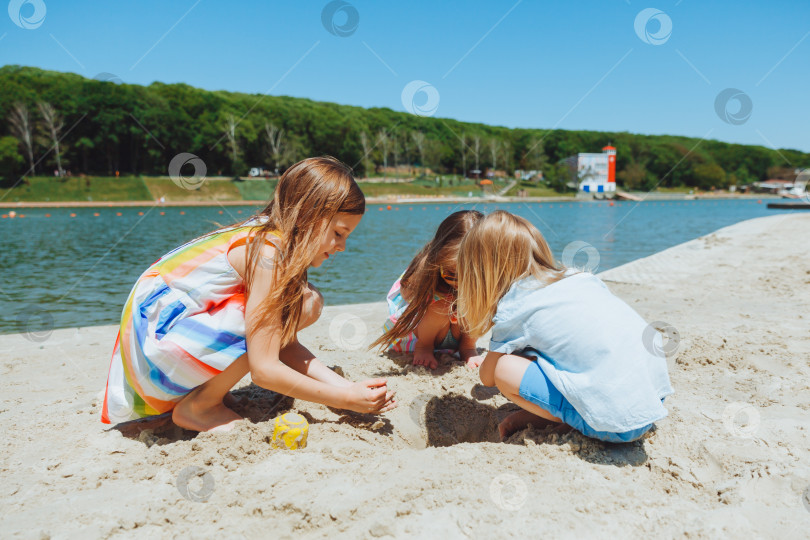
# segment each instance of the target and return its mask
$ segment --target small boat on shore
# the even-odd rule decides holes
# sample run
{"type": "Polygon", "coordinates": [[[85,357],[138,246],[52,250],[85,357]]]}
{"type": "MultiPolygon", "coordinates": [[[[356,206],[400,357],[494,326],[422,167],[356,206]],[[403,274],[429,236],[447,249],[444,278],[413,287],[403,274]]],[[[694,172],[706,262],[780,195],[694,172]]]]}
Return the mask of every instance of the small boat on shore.
{"type": "Polygon", "coordinates": [[[788,202],[783,203],[768,203],[767,208],[771,209],[804,210],[810,210],[810,203],[804,202],[786,203],[788,202]]]}

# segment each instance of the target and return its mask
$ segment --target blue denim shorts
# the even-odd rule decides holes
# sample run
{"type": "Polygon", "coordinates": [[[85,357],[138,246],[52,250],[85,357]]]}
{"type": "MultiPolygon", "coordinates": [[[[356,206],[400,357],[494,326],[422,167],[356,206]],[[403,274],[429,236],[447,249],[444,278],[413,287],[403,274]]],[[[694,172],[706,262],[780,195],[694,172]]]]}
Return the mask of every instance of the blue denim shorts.
{"type": "Polygon", "coordinates": [[[653,424],[622,433],[598,431],[590,427],[576,410],[551,382],[540,367],[537,361],[532,361],[526,371],[521,381],[519,395],[524,399],[539,406],[586,436],[608,442],[615,443],[622,443],[631,442],[639,438],[652,428],[653,424]]]}

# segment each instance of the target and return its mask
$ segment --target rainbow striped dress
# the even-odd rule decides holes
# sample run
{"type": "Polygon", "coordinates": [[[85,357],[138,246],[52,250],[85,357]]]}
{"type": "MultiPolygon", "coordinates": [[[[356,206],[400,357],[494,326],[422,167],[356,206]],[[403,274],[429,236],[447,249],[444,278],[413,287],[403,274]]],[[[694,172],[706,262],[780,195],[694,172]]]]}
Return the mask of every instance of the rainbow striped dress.
{"type": "MultiPolygon", "coordinates": [[[[244,281],[226,259],[230,249],[246,243],[252,229],[261,223],[257,217],[238,226],[225,228],[182,245],[162,257],[141,275],[129,296],[122,313],[121,322],[110,365],[101,418],[103,423],[118,423],[171,411],[177,402],[193,389],[221,372],[235,360],[246,352],[244,281]]],[[[267,238],[278,247],[279,233],[267,238]]]]}

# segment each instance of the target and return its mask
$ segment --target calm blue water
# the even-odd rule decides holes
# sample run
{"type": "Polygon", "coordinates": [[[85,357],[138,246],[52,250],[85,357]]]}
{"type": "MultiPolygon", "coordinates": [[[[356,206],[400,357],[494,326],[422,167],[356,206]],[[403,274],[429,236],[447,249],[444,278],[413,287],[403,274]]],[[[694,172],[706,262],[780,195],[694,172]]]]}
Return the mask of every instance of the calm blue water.
{"type": "MultiPolygon", "coordinates": [[[[256,209],[248,207],[193,207],[185,208],[96,208],[24,209],[25,219],[0,219],[0,247],[2,251],[2,273],[0,277],[0,333],[28,332],[40,329],[117,323],[127,295],[138,276],[156,259],[178,245],[216,227],[248,217],[256,209]]],[[[454,210],[475,208],[486,213],[501,208],[527,218],[538,227],[559,259],[569,242],[585,241],[598,251],[600,272],[743,220],[778,213],[755,201],[694,201],[618,202],[612,207],[606,202],[471,204],[402,204],[385,211],[373,204],[348,242],[347,251],[329,259],[323,267],[310,272],[310,280],[322,289],[328,305],[383,301],[389,288],[421,246],[431,238],[441,220],[454,210]]],[[[584,265],[585,255],[581,253],[574,262],[584,265]]]]}

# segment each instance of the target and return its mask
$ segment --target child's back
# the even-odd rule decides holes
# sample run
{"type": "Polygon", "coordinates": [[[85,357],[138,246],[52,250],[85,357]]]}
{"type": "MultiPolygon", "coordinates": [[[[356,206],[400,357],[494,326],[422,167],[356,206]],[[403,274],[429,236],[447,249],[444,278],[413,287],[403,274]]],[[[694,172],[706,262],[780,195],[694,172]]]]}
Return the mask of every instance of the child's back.
{"type": "Polygon", "coordinates": [[[466,327],[473,336],[480,336],[492,328],[490,350],[480,368],[481,382],[488,386],[497,386],[505,396],[523,409],[504,419],[499,427],[502,438],[530,422],[564,422],[588,436],[611,442],[628,442],[637,439],[653,428],[653,423],[666,415],[662,399],[672,393],[665,358],[652,352],[660,343],[645,345],[647,324],[632,308],[611,293],[602,281],[591,274],[560,268],[541,233],[528,220],[497,210],[482,220],[468,232],[461,245],[458,258],[460,277],[458,307],[466,327]]]}
{"type": "Polygon", "coordinates": [[[631,307],[611,293],[599,278],[587,272],[569,272],[567,277],[545,286],[532,277],[515,282],[498,304],[490,347],[493,352],[508,353],[530,350],[550,382],[566,397],[591,427],[599,431],[622,432],[633,430],[660,419],[667,415],[660,399],[672,393],[665,359],[648,350],[642,338],[648,325],[631,307]]]}

